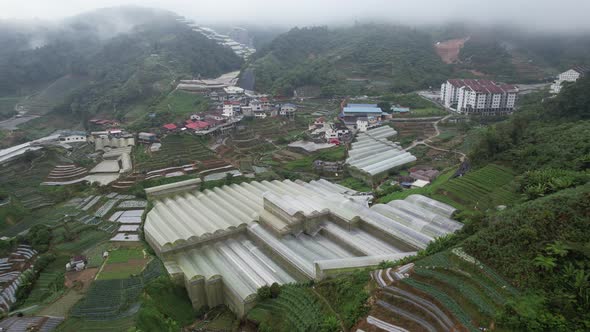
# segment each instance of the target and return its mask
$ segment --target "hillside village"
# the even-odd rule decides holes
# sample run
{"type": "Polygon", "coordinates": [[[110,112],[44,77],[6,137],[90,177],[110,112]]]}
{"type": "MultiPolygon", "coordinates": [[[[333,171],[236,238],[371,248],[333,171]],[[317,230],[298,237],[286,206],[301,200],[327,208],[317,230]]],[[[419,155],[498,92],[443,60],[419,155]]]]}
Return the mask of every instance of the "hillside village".
{"type": "MultiPolygon", "coordinates": [[[[471,331],[508,331],[519,323],[506,318],[517,299],[527,299],[526,276],[537,273],[542,276],[561,267],[556,261],[581,262],[583,240],[576,237],[571,243],[539,241],[536,257],[527,257],[538,270],[520,270],[511,263],[501,264],[494,244],[480,238],[484,232],[512,236],[491,226],[493,220],[517,220],[529,207],[532,221],[543,205],[558,205],[551,195],[564,195],[571,206],[582,206],[578,190],[587,195],[588,147],[575,140],[570,147],[548,148],[543,141],[552,135],[557,141],[588,124],[580,114],[581,124],[560,123],[547,136],[543,122],[528,132],[514,132],[556,110],[580,112],[576,107],[567,108],[564,99],[581,98],[578,90],[588,85],[588,66],[578,65],[540,84],[508,83],[476,75],[450,76],[420,90],[390,93],[314,95],[265,89],[256,92],[241,86],[249,66],[214,77],[189,72],[174,76],[162,93],[129,113],[95,112],[73,126],[41,133],[37,121],[47,116],[14,104],[19,113],[0,123],[3,136],[21,140],[0,150],[0,326],[0,331],[471,331]],[[546,150],[549,158],[563,152],[572,158],[559,170],[559,161],[530,161],[546,150]],[[563,243],[566,254],[551,251],[563,243]],[[27,122],[13,126],[23,116],[27,122]]],[[[249,64],[256,62],[257,52],[246,28],[232,27],[224,34],[175,14],[173,21],[249,64]]],[[[449,65],[459,62],[459,50],[442,50],[441,61],[449,65]]],[[[468,43],[469,37],[450,43],[432,45],[433,50],[468,43]]],[[[146,57],[164,67],[164,51],[146,57]]],[[[571,219],[583,213],[572,207],[571,219]]]]}

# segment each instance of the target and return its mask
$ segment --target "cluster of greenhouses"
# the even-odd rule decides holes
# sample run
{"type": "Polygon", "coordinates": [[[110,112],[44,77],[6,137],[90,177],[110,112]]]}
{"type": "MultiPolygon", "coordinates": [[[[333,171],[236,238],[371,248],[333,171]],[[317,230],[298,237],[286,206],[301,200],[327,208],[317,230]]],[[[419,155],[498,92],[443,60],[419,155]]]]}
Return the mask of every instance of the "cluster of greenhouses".
{"type": "Polygon", "coordinates": [[[461,224],[449,218],[453,211],[451,207],[423,196],[412,195],[405,200],[369,207],[370,196],[324,180],[307,182],[286,180],[243,183],[199,191],[191,189],[168,196],[159,196],[147,216],[144,229],[146,239],[165,263],[166,268],[176,281],[184,283],[195,308],[225,304],[241,316],[255,304],[257,288],[275,283],[283,284],[314,279],[318,280],[357,269],[377,265],[383,261],[395,261],[423,249],[436,237],[458,230],[461,224]]]}

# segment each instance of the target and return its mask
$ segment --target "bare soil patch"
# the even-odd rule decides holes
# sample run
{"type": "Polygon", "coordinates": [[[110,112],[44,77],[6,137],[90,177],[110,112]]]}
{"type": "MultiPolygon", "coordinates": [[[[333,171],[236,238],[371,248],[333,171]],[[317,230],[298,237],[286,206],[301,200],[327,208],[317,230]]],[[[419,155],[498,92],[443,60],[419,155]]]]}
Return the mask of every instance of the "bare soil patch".
{"type": "Polygon", "coordinates": [[[465,42],[469,40],[469,36],[465,38],[457,39],[453,39],[442,42],[435,45],[435,49],[437,53],[446,64],[450,64],[458,62],[461,48],[464,46],[465,42]]]}
{"type": "Polygon", "coordinates": [[[94,279],[98,271],[98,268],[90,268],[80,271],[74,271],[65,273],[64,277],[65,279],[65,286],[68,288],[72,288],[77,284],[82,285],[82,290],[86,290],[94,279]]]}

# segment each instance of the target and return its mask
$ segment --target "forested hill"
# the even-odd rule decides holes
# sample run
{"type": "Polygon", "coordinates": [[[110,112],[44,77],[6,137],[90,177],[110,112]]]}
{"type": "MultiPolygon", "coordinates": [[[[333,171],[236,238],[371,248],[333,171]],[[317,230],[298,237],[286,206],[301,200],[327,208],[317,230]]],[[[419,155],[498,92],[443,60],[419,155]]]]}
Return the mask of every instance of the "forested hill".
{"type": "Polygon", "coordinates": [[[2,30],[0,40],[8,42],[10,52],[4,48],[0,55],[0,96],[22,96],[35,92],[63,76],[74,76],[87,83],[79,85],[77,90],[61,107],[62,111],[84,112],[95,113],[115,109],[122,112],[131,104],[154,97],[169,88],[170,82],[176,78],[197,76],[214,77],[226,72],[239,69],[243,61],[230,50],[222,47],[175,20],[177,16],[169,12],[131,7],[100,10],[68,19],[58,24],[37,26],[12,23],[3,24],[22,28],[2,30]]]}
{"type": "Polygon", "coordinates": [[[295,88],[306,86],[318,86],[325,95],[359,92],[367,86],[371,86],[378,90],[384,88],[405,91],[426,87],[440,83],[450,72],[437,55],[433,47],[434,42],[429,34],[408,27],[388,25],[359,25],[354,27],[330,29],[325,27],[295,28],[277,38],[257,52],[249,68],[254,76],[256,89],[282,94],[291,94],[295,88]]]}
{"type": "Polygon", "coordinates": [[[590,111],[590,76],[564,88],[558,96],[539,101],[539,95],[526,96],[521,111],[508,120],[492,126],[483,131],[479,142],[469,157],[475,164],[500,163],[508,166],[520,173],[515,184],[522,196],[521,204],[498,213],[488,213],[484,216],[469,218],[468,224],[471,234],[462,245],[469,252],[493,268],[522,290],[522,294],[506,305],[498,318],[498,325],[512,331],[587,331],[590,324],[590,245],[587,234],[590,224],[590,111]]]}
{"type": "Polygon", "coordinates": [[[534,83],[551,81],[556,74],[576,65],[590,64],[590,43],[587,36],[573,34],[563,35],[529,33],[514,27],[486,27],[457,24],[434,26],[411,27],[382,24],[368,24],[337,28],[318,27],[306,28],[295,28],[277,37],[258,51],[242,76],[244,83],[259,90],[280,94],[291,95],[295,89],[313,85],[322,95],[378,93],[385,91],[403,92],[437,86],[449,77],[486,78],[513,83],[534,83]],[[452,46],[456,41],[456,57],[444,63],[439,54],[445,42],[449,42],[447,52],[453,53],[452,46]]]}

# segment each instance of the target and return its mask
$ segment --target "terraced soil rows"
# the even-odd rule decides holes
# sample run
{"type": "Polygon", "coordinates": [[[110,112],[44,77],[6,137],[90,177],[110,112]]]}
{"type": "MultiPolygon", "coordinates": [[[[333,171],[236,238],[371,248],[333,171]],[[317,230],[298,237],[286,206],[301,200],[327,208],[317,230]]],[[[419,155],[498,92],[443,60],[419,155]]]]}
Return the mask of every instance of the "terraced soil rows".
{"type": "Polygon", "coordinates": [[[293,286],[283,286],[279,295],[276,299],[269,299],[258,304],[248,315],[249,319],[269,328],[274,327],[279,330],[288,331],[317,331],[326,317],[321,304],[317,298],[306,287],[293,286]]]}
{"type": "Polygon", "coordinates": [[[163,272],[163,268],[157,260],[152,260],[146,267],[140,276],[125,279],[97,280],[93,282],[85,297],[74,306],[71,311],[71,316],[79,318],[107,321],[128,316],[135,313],[140,308],[136,305],[144,285],[161,275],[163,272]]]}
{"type": "MultiPolygon", "coordinates": [[[[380,282],[381,291],[377,293],[378,305],[389,310],[393,318],[393,323],[403,328],[411,329],[413,324],[420,324],[420,329],[429,330],[462,330],[477,331],[479,327],[488,327],[492,325],[497,313],[508,300],[517,294],[515,289],[489,268],[459,248],[455,248],[450,251],[441,252],[418,261],[409,268],[405,269],[410,275],[398,273],[394,269],[388,274],[395,276],[392,284],[380,282]]],[[[375,311],[371,314],[377,318],[387,320],[389,316],[379,316],[382,311],[375,311]]]]}
{"type": "Polygon", "coordinates": [[[150,157],[145,160],[141,160],[136,163],[135,169],[139,172],[147,172],[170,167],[180,166],[193,163],[197,161],[215,159],[214,153],[206,147],[200,139],[196,137],[188,135],[171,135],[162,139],[162,146],[159,151],[152,152],[150,157]]]}
{"type": "Polygon", "coordinates": [[[463,176],[458,178],[452,179],[440,186],[436,193],[447,197],[461,205],[472,206],[483,209],[494,207],[498,205],[509,205],[518,200],[518,196],[511,187],[514,179],[514,174],[509,170],[497,165],[489,165],[476,171],[470,172],[463,176]]]}

